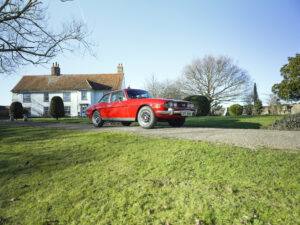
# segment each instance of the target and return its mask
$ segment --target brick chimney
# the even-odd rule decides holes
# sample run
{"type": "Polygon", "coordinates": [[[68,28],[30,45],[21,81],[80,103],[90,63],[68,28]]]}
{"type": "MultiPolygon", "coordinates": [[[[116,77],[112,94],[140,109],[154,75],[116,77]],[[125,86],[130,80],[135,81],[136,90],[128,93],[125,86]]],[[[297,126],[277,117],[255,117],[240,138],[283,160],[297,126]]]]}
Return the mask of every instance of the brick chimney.
{"type": "Polygon", "coordinates": [[[117,67],[117,73],[124,73],[123,66],[123,64],[119,63],[117,67]]]}
{"type": "Polygon", "coordinates": [[[51,75],[54,76],[60,76],[61,75],[60,72],[60,68],[58,63],[56,62],[52,64],[51,71],[51,75]]]}

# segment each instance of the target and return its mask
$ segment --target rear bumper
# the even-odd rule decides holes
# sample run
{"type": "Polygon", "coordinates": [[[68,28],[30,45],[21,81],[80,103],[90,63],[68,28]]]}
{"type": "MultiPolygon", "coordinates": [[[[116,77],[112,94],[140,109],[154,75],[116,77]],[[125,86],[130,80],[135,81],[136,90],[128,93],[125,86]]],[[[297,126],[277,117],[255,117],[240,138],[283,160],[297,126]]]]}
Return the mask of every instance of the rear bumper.
{"type": "Polygon", "coordinates": [[[183,117],[190,116],[194,116],[196,112],[193,110],[188,109],[184,110],[179,110],[170,108],[167,110],[160,110],[155,112],[159,115],[168,115],[172,116],[170,115],[185,116],[183,117]]]}

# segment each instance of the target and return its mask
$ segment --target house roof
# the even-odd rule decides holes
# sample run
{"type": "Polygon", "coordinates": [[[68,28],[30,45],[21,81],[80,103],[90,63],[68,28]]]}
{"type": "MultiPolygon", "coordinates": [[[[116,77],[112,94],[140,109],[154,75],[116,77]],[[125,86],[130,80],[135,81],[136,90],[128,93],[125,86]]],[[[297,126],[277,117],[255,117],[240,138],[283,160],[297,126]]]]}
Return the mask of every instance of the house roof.
{"type": "Polygon", "coordinates": [[[117,73],[113,74],[64,74],[59,76],[47,75],[27,75],[23,76],[21,80],[17,84],[11,91],[14,93],[31,92],[55,91],[74,90],[116,90],[121,88],[123,80],[124,74],[122,73],[117,73]]]}

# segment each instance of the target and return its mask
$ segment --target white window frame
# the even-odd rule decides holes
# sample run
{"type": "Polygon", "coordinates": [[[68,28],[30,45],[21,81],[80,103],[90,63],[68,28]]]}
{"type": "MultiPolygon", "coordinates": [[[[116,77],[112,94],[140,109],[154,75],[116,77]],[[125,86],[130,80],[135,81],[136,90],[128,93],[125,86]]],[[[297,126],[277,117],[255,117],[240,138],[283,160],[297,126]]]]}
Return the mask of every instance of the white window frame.
{"type": "Polygon", "coordinates": [[[50,93],[46,92],[44,94],[44,102],[49,102],[49,94],[50,93]],[[46,100],[46,95],[48,98],[46,100]]]}
{"type": "Polygon", "coordinates": [[[66,102],[71,102],[71,92],[63,92],[63,101],[66,102]]]}
{"type": "Polygon", "coordinates": [[[49,116],[50,114],[50,113],[49,109],[50,111],[49,107],[43,107],[43,112],[44,116],[49,116]],[[46,114],[46,110],[44,109],[48,108],[47,112],[46,114]]]}
{"type": "Polygon", "coordinates": [[[31,103],[31,93],[23,93],[23,103],[31,103]],[[27,96],[27,97],[24,96],[28,95],[27,96]]]}
{"type": "Polygon", "coordinates": [[[83,90],[82,92],[81,90],[81,100],[88,100],[88,96],[87,95],[88,95],[87,91],[83,90]],[[83,94],[84,92],[85,94],[85,95],[83,94]],[[85,98],[84,99],[84,97],[85,97],[85,98]]]}
{"type": "Polygon", "coordinates": [[[64,106],[65,117],[66,116],[70,116],[71,114],[71,106],[64,106]],[[69,110],[66,110],[66,108],[69,108],[69,110]],[[69,111],[68,113],[66,112],[69,111]]]}

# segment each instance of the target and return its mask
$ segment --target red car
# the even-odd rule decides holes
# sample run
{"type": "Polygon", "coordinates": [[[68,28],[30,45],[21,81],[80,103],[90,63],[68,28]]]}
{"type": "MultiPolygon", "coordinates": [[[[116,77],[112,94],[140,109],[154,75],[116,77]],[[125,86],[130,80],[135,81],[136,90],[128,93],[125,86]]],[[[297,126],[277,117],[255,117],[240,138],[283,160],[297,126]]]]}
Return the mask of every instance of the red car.
{"type": "Polygon", "coordinates": [[[179,127],[183,125],[187,116],[192,116],[195,114],[195,110],[194,106],[191,102],[179,100],[152,98],[146,90],[130,89],[126,89],[110,92],[102,97],[99,102],[89,107],[86,111],[86,115],[91,119],[94,126],[97,127],[101,127],[105,121],[116,121],[120,122],[125,126],[129,126],[132,122],[137,121],[142,128],[153,128],[157,121],[163,121],[167,122],[174,127],[179,127]]]}

